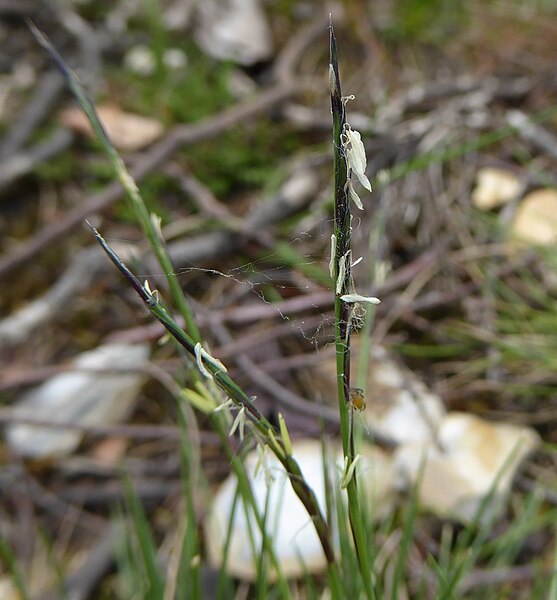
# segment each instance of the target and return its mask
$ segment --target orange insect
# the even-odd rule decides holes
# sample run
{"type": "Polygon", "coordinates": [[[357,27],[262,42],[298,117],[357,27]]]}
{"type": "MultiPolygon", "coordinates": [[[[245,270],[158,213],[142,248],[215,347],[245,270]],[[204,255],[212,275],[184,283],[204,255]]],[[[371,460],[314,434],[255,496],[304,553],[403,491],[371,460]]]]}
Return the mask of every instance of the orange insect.
{"type": "Polygon", "coordinates": [[[350,390],[350,401],[353,406],[356,410],[361,411],[365,410],[366,406],[364,391],[360,388],[352,387],[350,390]]]}

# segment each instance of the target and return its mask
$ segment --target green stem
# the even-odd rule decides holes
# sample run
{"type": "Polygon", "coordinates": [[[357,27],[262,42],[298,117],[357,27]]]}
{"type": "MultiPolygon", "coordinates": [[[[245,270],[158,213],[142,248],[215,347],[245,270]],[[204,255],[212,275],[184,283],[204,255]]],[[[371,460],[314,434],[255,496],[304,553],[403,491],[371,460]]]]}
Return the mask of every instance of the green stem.
{"type": "MultiPolygon", "coordinates": [[[[334,228],[335,242],[334,278],[335,294],[334,301],[338,399],[344,457],[347,465],[351,465],[355,458],[353,427],[353,421],[350,417],[350,318],[351,306],[342,300],[341,296],[350,292],[351,278],[351,223],[350,202],[347,191],[347,165],[342,142],[342,136],[346,123],[346,117],[339,76],[337,47],[332,22],[330,22],[330,59],[329,70],[333,131],[334,206],[334,228]]],[[[349,519],[366,597],[370,600],[374,597],[372,586],[372,575],[367,540],[362,512],[358,500],[356,471],[347,485],[349,519]]]]}
{"type": "Polygon", "coordinates": [[[334,196],[334,278],[333,285],[335,289],[334,303],[335,321],[335,339],[337,363],[337,378],[339,409],[341,421],[341,432],[345,457],[352,454],[349,441],[349,413],[348,409],[350,384],[350,351],[348,326],[349,316],[349,305],[341,300],[340,296],[349,292],[351,264],[349,252],[351,245],[350,220],[350,207],[346,192],[347,176],[347,167],[341,138],[346,122],[345,108],[342,99],[338,69],[338,60],[335,35],[331,23],[330,30],[330,60],[329,71],[333,125],[333,150],[334,196]],[[341,272],[340,263],[344,263],[344,276],[342,282],[337,282],[341,272]]]}

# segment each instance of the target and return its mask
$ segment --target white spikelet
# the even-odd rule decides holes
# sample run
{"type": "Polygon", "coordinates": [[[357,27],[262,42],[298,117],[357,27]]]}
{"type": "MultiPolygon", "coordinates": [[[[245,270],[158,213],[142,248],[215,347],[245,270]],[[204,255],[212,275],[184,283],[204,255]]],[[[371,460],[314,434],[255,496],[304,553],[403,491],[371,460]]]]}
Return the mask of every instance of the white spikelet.
{"type": "Polygon", "coordinates": [[[361,139],[360,133],[347,125],[344,132],[344,135],[346,139],[345,149],[348,166],[358,179],[364,188],[371,192],[372,191],[371,184],[365,173],[367,162],[364,145],[361,139]]]}

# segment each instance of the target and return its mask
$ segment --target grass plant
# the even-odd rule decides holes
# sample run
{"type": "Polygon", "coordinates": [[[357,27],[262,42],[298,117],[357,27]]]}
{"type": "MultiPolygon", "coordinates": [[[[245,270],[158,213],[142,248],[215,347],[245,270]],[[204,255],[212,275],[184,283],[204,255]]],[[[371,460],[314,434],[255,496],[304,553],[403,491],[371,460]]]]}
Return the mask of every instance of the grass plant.
{"type": "Polygon", "coordinates": [[[24,576],[21,570],[14,552],[13,549],[4,537],[0,534],[0,560],[16,592],[20,596],[21,600],[27,600],[30,598],[24,576]]]}
{"type": "MultiPolygon", "coordinates": [[[[337,361],[337,390],[344,458],[347,472],[355,466],[357,461],[354,439],[354,406],[350,399],[351,390],[350,381],[350,330],[353,305],[344,299],[352,292],[351,216],[350,177],[351,166],[348,160],[348,150],[346,139],[349,126],[346,120],[345,100],[342,95],[338,63],[338,52],[332,22],[330,22],[330,52],[329,75],[333,129],[334,223],[331,254],[333,282],[335,289],[334,307],[335,321],[335,342],[337,361]]],[[[348,500],[348,514],[357,555],[360,574],[368,600],[374,597],[372,582],[372,568],[361,505],[359,504],[357,482],[357,470],[353,469],[346,485],[348,500]]]]}
{"type": "MultiPolygon", "coordinates": [[[[239,484],[234,510],[247,510],[253,514],[262,539],[254,597],[292,599],[292,588],[283,575],[266,524],[267,514],[258,510],[244,464],[245,446],[237,453],[229,441],[230,428],[245,426],[254,442],[269,448],[282,464],[319,537],[328,564],[327,581],[329,596],[332,600],[412,597],[419,598],[485,597],[472,592],[461,594],[466,577],[478,566],[496,568],[515,564],[524,539],[557,520],[556,509],[541,510],[540,499],[534,494],[519,499],[514,509],[517,515],[503,534],[481,525],[481,510],[476,521],[456,532],[451,525],[446,526],[438,550],[425,552],[423,574],[411,576],[409,562],[417,547],[415,541],[418,520],[416,495],[402,511],[376,525],[372,520],[373,511],[358,484],[358,440],[350,374],[350,342],[355,296],[351,274],[351,207],[355,166],[348,155],[358,146],[346,119],[346,98],[342,97],[336,43],[332,23],[330,27],[330,84],[333,125],[334,222],[330,279],[317,270],[307,274],[322,282],[332,281],[334,290],[335,342],[337,361],[338,402],[345,467],[341,477],[330,480],[328,508],[324,515],[293,456],[286,423],[277,428],[264,417],[250,396],[230,377],[225,367],[206,350],[191,306],[179,285],[156,219],[148,212],[137,187],[113,147],[81,85],[46,38],[34,28],[34,34],[59,67],[88,118],[118,180],[122,184],[149,243],[166,276],[171,308],[162,300],[158,291],[139,281],[97,231],[92,229],[98,242],[153,315],[164,326],[190,365],[189,386],[180,398],[207,416],[217,434],[239,484]],[[398,540],[395,551],[385,552],[384,540],[398,540]],[[267,582],[270,568],[276,573],[276,584],[267,582]],[[185,328],[180,327],[172,311],[184,318],[185,328]],[[347,503],[341,501],[340,485],[346,489],[347,503]],[[409,593],[410,579],[415,583],[409,593]],[[375,562],[381,554],[380,567],[375,562]],[[339,540],[335,544],[335,527],[339,540]]],[[[126,510],[130,517],[119,556],[120,575],[127,582],[126,593],[150,600],[203,597],[200,576],[201,545],[195,514],[195,494],[204,484],[198,458],[187,443],[185,418],[180,420],[184,431],[180,450],[185,507],[183,541],[178,545],[177,566],[172,578],[161,564],[156,537],[131,483],[127,483],[126,510]]],[[[22,599],[29,598],[21,571],[10,547],[0,538],[0,555],[22,599]]],[[[395,179],[435,161],[445,161],[468,150],[469,145],[448,153],[435,153],[398,167],[391,174],[395,179]]],[[[547,585],[534,589],[532,598],[557,597],[557,551],[552,573],[544,575],[547,585]]],[[[218,576],[216,598],[231,598],[235,587],[225,571],[229,549],[224,548],[224,563],[218,576]]],[[[513,322],[525,316],[509,312],[517,304],[511,290],[499,290],[513,322]]],[[[305,598],[320,598],[320,583],[306,575],[305,598]]],[[[497,134],[476,140],[475,149],[513,133],[506,128],[497,134]]],[[[287,263],[297,262],[289,248],[281,248],[280,257],[287,263]]],[[[486,585],[486,597],[494,597],[494,586],[486,585]]],[[[541,330],[548,325],[545,317],[536,322],[541,330]]]]}
{"type": "MultiPolygon", "coordinates": [[[[49,54],[64,76],[70,89],[87,117],[113,169],[115,176],[123,187],[136,213],[139,222],[150,243],[152,249],[166,276],[172,298],[186,325],[186,330],[182,329],[160,300],[158,292],[150,289],[148,282],[142,284],[109,246],[96,229],[92,228],[97,240],[110,259],[121,272],[152,314],[195,362],[201,374],[223,392],[226,399],[222,403],[230,402],[239,412],[237,419],[250,428],[257,442],[268,447],[283,466],[297,495],[306,509],[319,538],[327,561],[329,582],[335,598],[340,598],[341,588],[331,530],[322,513],[314,492],[306,482],[298,465],[291,453],[290,441],[266,419],[255,405],[252,398],[230,378],[224,365],[214,358],[202,347],[200,334],[192,311],[180,287],[174,269],[164,245],[156,217],[148,213],[138,188],[111,142],[99,119],[94,106],[85,93],[78,79],[46,37],[30,23],[31,29],[39,43],[49,54]]],[[[145,564],[154,567],[150,556],[145,550],[153,545],[149,543],[147,534],[144,530],[139,537],[144,543],[141,547],[145,564]]],[[[268,539],[263,520],[259,519],[263,540],[268,539]]],[[[212,409],[216,409],[222,398],[216,396],[212,409]]],[[[142,524],[139,511],[133,510],[138,523],[142,524]]],[[[249,489],[244,470],[241,478],[246,482],[244,489],[249,489]]],[[[273,566],[280,572],[279,564],[274,559],[273,566]]],[[[288,589],[283,587],[284,597],[289,597],[288,589]]],[[[157,571],[153,568],[148,570],[154,577],[157,571]]],[[[242,465],[238,464],[238,476],[243,470],[242,465]]],[[[272,554],[271,546],[268,542],[264,544],[272,554]]],[[[222,438],[223,430],[219,426],[218,431],[222,438]]],[[[157,581],[152,583],[158,589],[157,581]]]]}

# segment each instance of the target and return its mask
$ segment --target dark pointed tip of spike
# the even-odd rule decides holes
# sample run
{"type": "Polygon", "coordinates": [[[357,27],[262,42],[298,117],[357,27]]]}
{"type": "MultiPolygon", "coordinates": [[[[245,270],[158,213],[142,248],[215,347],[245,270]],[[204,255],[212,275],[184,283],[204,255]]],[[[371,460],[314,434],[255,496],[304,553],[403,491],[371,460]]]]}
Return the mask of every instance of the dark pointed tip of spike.
{"type": "Polygon", "coordinates": [[[26,17],[25,22],[29,30],[36,40],[42,47],[46,47],[45,41],[45,36],[38,28],[31,19],[27,18],[26,17]]]}
{"type": "Polygon", "coordinates": [[[25,21],[28,28],[39,44],[48,51],[52,50],[50,49],[51,45],[48,39],[44,33],[39,29],[31,19],[27,18],[26,17],[25,21]]]}
{"type": "Polygon", "coordinates": [[[91,231],[95,236],[99,236],[100,235],[98,231],[94,225],[87,219],[85,219],[85,223],[89,228],[91,231]]]}

